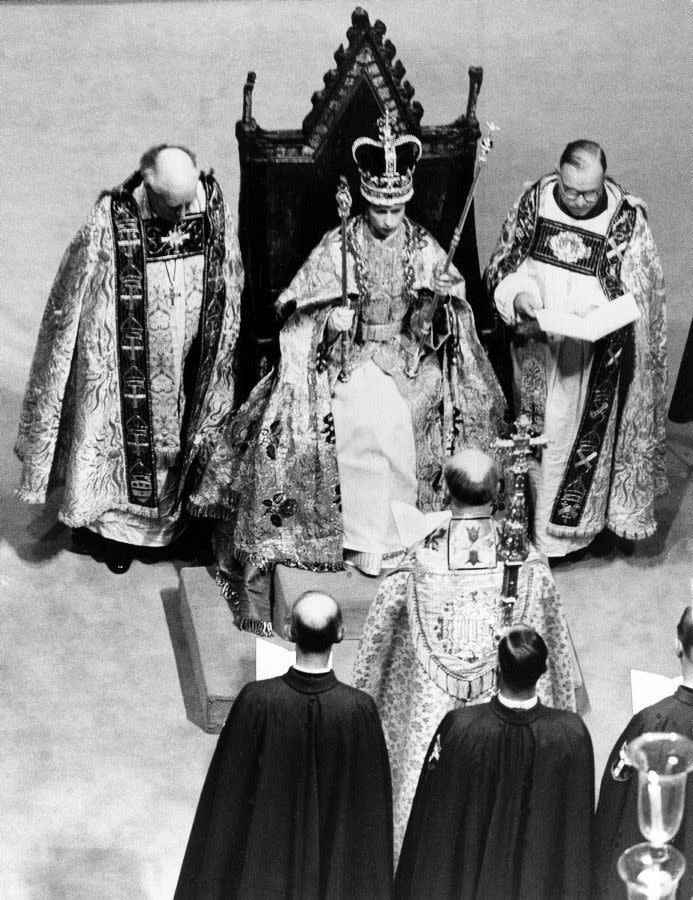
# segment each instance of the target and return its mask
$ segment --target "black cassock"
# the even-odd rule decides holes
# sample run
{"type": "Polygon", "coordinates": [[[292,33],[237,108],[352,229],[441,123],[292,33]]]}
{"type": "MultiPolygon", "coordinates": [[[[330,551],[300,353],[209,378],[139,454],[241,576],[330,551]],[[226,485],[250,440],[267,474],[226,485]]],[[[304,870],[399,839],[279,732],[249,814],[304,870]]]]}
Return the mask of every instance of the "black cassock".
{"type": "Polygon", "coordinates": [[[205,782],[185,854],[175,898],[232,898],[311,900],[390,898],[392,889],[392,803],[388,757],[378,713],[370,695],[339,682],[333,674],[305,674],[292,668],[283,677],[247,684],[237,698],[222,731],[205,782]]]}
{"type": "MultiPolygon", "coordinates": [[[[625,885],[617,873],[617,859],[623,851],[645,840],[640,831],[638,823],[638,772],[622,763],[621,750],[625,743],[646,732],[676,732],[693,739],[693,690],[680,685],[674,695],[642,710],[633,717],[612,750],[602,779],[595,825],[594,864],[594,899],[599,900],[626,897],[625,885]]],[[[684,816],[680,829],[672,842],[686,857],[687,865],[678,890],[678,896],[687,900],[693,895],[693,779],[688,776],[684,816]]]]}
{"type": "Polygon", "coordinates": [[[395,881],[395,896],[404,900],[448,898],[466,900],[587,900],[590,889],[590,847],[594,792],[594,768],[591,738],[578,715],[538,705],[530,710],[507,709],[494,697],[489,703],[454,710],[444,717],[426,755],[404,840],[395,881]]]}

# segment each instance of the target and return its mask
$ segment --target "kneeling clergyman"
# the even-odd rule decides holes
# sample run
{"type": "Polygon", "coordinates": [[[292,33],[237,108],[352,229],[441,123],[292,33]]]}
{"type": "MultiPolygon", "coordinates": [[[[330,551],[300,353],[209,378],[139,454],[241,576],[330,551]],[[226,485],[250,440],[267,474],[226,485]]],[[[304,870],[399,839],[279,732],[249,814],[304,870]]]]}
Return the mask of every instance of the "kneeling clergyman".
{"type": "Polygon", "coordinates": [[[478,339],[461,276],[454,268],[444,274],[445,253],[431,235],[405,216],[405,204],[413,194],[413,169],[422,148],[415,136],[393,135],[388,117],[381,121],[379,142],[361,137],[352,151],[361,171],[361,191],[368,205],[366,213],[347,222],[345,249],[338,229],[327,233],[279,300],[279,307],[288,318],[280,334],[281,357],[277,371],[262,380],[235,416],[208,465],[201,486],[190,502],[192,511],[225,519],[215,541],[220,571],[240,625],[256,630],[268,629],[271,615],[258,582],[277,563],[321,570],[341,569],[345,559],[372,575],[400,560],[403,550],[391,511],[391,501],[401,501],[430,512],[443,504],[442,465],[449,450],[471,445],[490,446],[505,405],[496,377],[478,339]],[[413,378],[409,374],[434,291],[450,297],[439,307],[413,378]],[[340,381],[342,339],[353,322],[355,332],[351,352],[351,377],[340,381]],[[353,309],[341,306],[344,274],[353,309]]]}
{"type": "Polygon", "coordinates": [[[667,376],[665,300],[661,264],[649,229],[643,202],[627,194],[606,175],[606,158],[598,143],[582,140],[567,145],[557,170],[526,189],[510,213],[486,273],[487,288],[503,321],[513,330],[511,345],[516,413],[526,412],[548,439],[538,471],[531,473],[535,496],[534,543],[546,557],[559,557],[586,547],[605,527],[624,539],[639,540],[655,533],[655,497],[666,490],[665,435],[667,376]],[[594,342],[538,330],[537,311],[582,317],[630,293],[640,314],[636,321],[594,342]]]}
{"type": "Polygon", "coordinates": [[[182,504],[234,403],[233,363],[239,324],[243,269],[234,224],[214,176],[199,172],[194,154],[185,148],[160,144],[143,154],[139,170],[122,185],[101,195],[90,216],[65,253],[43,317],[21,415],[16,451],[22,462],[19,498],[32,503],[43,503],[52,484],[64,484],[59,519],[81,532],[81,543],[105,560],[114,573],[128,570],[134,547],[165,547],[182,533],[182,504]]]}
{"type": "MultiPolygon", "coordinates": [[[[494,461],[485,453],[470,448],[454,456],[446,464],[445,477],[451,500],[451,512],[434,513],[425,518],[413,508],[399,505],[394,509],[406,544],[415,544],[398,571],[385,578],[368,613],[355,663],[353,683],[373,696],[380,712],[392,765],[395,853],[399,851],[426,748],[441,717],[454,707],[484,702],[491,697],[495,684],[496,639],[506,626],[517,622],[532,625],[544,636],[550,648],[549,668],[539,683],[539,695],[547,705],[574,710],[576,705],[570,639],[564,614],[551,572],[533,548],[526,547],[526,560],[515,569],[517,582],[511,596],[506,596],[506,573],[503,523],[492,518],[492,505],[498,493],[498,472],[494,461]]],[[[523,491],[519,489],[505,525],[524,527],[523,491]]]]}
{"type": "Polygon", "coordinates": [[[539,700],[534,686],[547,666],[547,645],[533,629],[523,626],[510,628],[499,642],[497,654],[499,692],[490,702],[449,712],[440,723],[426,753],[394,883],[397,900],[501,900],[587,900],[590,896],[591,837],[594,794],[594,765],[591,738],[581,718],[573,712],[547,708],[539,700]]]}
{"type": "Polygon", "coordinates": [[[297,600],[291,615],[291,637],[296,645],[296,664],[283,676],[246,685],[235,701],[218,742],[202,792],[175,893],[176,900],[370,900],[391,898],[393,869],[391,788],[387,752],[375,704],[368,694],[339,682],[330,667],[331,647],[344,637],[340,609],[331,597],[310,591],[297,600]]]}

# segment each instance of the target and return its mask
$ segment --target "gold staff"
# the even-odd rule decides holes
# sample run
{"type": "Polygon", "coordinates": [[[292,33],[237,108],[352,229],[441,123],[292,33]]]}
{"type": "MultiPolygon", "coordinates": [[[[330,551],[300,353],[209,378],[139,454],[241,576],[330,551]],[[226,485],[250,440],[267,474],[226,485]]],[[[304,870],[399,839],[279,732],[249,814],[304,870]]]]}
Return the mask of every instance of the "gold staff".
{"type": "MultiPolygon", "coordinates": [[[[340,220],[341,238],[342,284],[342,301],[345,308],[350,309],[351,307],[348,291],[347,246],[347,223],[350,213],[352,201],[346,177],[342,175],[339,180],[339,184],[336,195],[337,206],[340,220]]],[[[351,374],[350,341],[351,336],[348,330],[341,334],[341,370],[338,377],[341,382],[345,382],[349,380],[351,374]]]]}
{"type": "MultiPolygon", "coordinates": [[[[481,139],[472,182],[459,220],[452,237],[451,243],[442,268],[444,275],[448,272],[459,243],[462,233],[471,205],[475,189],[479,176],[493,145],[493,134],[499,130],[493,123],[486,122],[488,133],[481,139]]],[[[405,371],[409,378],[417,376],[424,342],[430,330],[438,305],[446,299],[436,291],[431,303],[430,308],[422,329],[415,353],[410,368],[405,371]]]]}

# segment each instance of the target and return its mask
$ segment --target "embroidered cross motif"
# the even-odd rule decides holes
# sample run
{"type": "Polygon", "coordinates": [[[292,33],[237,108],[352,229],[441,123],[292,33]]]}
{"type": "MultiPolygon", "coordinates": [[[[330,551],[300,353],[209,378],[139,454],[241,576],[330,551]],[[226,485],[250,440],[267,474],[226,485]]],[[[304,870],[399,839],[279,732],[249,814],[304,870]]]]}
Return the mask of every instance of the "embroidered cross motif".
{"type": "Polygon", "coordinates": [[[168,234],[162,237],[162,244],[165,244],[169,246],[173,252],[178,252],[185,242],[190,239],[190,235],[182,231],[177,224],[168,234]]]}
{"type": "Polygon", "coordinates": [[[606,255],[609,262],[613,262],[616,256],[618,260],[621,263],[628,245],[628,241],[624,241],[617,245],[610,245],[611,249],[607,251],[606,255]]]}
{"type": "Polygon", "coordinates": [[[605,366],[609,367],[617,363],[622,353],[622,347],[615,351],[614,352],[610,347],[607,351],[608,359],[605,366]]]}
{"type": "Polygon", "coordinates": [[[138,354],[144,351],[144,346],[141,337],[131,333],[128,337],[127,342],[123,342],[121,345],[122,352],[129,357],[131,364],[134,364],[138,354]]]}
{"type": "Polygon", "coordinates": [[[587,470],[591,467],[592,462],[597,456],[596,451],[589,453],[584,449],[578,449],[576,454],[577,456],[576,468],[583,468],[587,470]]]}
{"type": "Polygon", "coordinates": [[[440,759],[441,753],[441,744],[440,737],[439,733],[436,737],[436,740],[432,749],[431,750],[427,763],[428,767],[430,768],[440,759]]]}

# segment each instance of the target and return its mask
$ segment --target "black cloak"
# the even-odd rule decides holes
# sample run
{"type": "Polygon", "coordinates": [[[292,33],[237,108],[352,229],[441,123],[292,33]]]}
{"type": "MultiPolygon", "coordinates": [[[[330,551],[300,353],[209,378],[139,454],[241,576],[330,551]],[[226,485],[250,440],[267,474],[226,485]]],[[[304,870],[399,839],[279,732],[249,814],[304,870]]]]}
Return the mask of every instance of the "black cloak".
{"type": "Polygon", "coordinates": [[[539,703],[530,710],[507,709],[494,697],[489,703],[453,710],[442,719],[424,762],[401,853],[395,883],[396,898],[480,900],[586,900],[590,891],[590,847],[594,794],[594,766],[591,740],[585,725],[575,713],[547,708],[539,703]]]}
{"type": "MultiPolygon", "coordinates": [[[[593,900],[603,900],[625,896],[625,886],[617,872],[617,859],[623,851],[645,840],[640,831],[638,823],[638,780],[637,771],[621,763],[620,755],[623,744],[646,732],[675,732],[693,739],[693,690],[679,685],[676,693],[642,710],[633,717],[617,741],[609,757],[602,779],[595,824],[593,900]]],[[[681,826],[671,843],[686,856],[687,866],[678,889],[678,897],[689,898],[693,895],[693,779],[688,775],[684,815],[681,826]]]]}
{"type": "Polygon", "coordinates": [[[307,674],[291,668],[283,677],[247,684],[238,696],[221,733],[201,795],[184,859],[175,896],[176,900],[194,898],[315,900],[389,898],[392,890],[392,802],[388,757],[378,713],[370,695],[339,682],[333,673],[307,674]]]}

